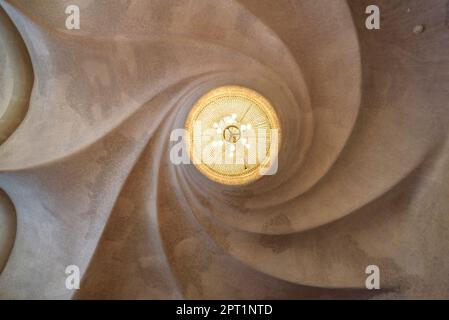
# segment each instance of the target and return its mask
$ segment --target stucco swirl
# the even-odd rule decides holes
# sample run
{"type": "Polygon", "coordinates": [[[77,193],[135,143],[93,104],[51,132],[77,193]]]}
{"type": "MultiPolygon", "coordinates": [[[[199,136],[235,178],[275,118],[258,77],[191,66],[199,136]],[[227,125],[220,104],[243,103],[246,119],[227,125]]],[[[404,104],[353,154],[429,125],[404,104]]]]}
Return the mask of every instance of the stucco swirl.
{"type": "MultiPolygon", "coordinates": [[[[13,0],[0,3],[20,34],[15,36],[25,43],[33,67],[24,78],[35,79],[25,119],[0,147],[0,187],[9,195],[18,218],[14,247],[0,276],[0,298],[288,298],[449,297],[448,235],[449,146],[448,141],[449,34],[445,1],[379,1],[383,14],[381,31],[365,30],[365,1],[263,1],[249,0],[214,2],[198,0],[148,1],[35,1],[13,0]],[[170,162],[170,131],[183,126],[190,108],[201,95],[213,88],[232,83],[257,90],[272,101],[284,130],[277,173],[245,186],[224,186],[209,180],[190,165],[175,165],[170,162]],[[382,291],[365,290],[365,266],[377,264],[382,272],[382,291]],[[78,264],[82,273],[81,289],[75,292],[65,289],[65,265],[78,264]],[[64,7],[77,3],[82,13],[81,30],[66,30],[64,7]],[[411,32],[417,23],[427,26],[422,35],[411,32]]],[[[0,89],[11,83],[0,74],[0,89]]]]}

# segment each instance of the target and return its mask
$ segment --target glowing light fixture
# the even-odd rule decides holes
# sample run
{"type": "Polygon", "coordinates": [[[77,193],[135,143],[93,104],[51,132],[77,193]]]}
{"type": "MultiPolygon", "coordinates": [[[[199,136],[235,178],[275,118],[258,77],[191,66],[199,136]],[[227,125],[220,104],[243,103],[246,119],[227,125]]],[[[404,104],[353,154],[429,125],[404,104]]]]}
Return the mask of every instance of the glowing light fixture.
{"type": "Polygon", "coordinates": [[[189,156],[200,172],[210,179],[223,184],[232,185],[247,184],[261,177],[273,164],[277,159],[278,147],[280,143],[280,124],[274,108],[268,100],[254,90],[238,86],[225,86],[213,89],[200,98],[195,104],[189,114],[185,125],[187,132],[187,141],[189,156]]]}

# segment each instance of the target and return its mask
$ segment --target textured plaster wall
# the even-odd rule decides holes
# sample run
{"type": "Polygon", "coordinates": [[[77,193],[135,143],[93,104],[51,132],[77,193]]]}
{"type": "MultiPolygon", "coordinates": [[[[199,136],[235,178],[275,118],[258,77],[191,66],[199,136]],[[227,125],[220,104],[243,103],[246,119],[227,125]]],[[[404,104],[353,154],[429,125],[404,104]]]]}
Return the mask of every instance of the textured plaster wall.
{"type": "Polygon", "coordinates": [[[0,131],[5,141],[0,147],[0,263],[0,298],[64,299],[121,298],[449,298],[449,215],[449,139],[449,30],[447,1],[376,0],[381,10],[381,30],[372,31],[365,29],[365,9],[372,1],[296,0],[263,1],[249,0],[234,1],[178,0],[168,1],[0,0],[0,119],[0,131]],[[278,173],[243,187],[222,186],[206,179],[191,165],[174,166],[169,160],[171,129],[181,128],[193,103],[210,88],[232,83],[255,89],[272,101],[280,118],[283,134],[278,173]],[[365,267],[374,264],[381,268],[381,291],[365,290],[365,267]],[[80,5],[81,30],[66,30],[64,9],[70,4],[80,5]],[[65,267],[74,264],[81,268],[81,290],[65,289],[65,267]],[[413,33],[416,24],[425,26],[423,33],[413,33]],[[7,110],[15,115],[11,118],[1,118],[7,110]]]}

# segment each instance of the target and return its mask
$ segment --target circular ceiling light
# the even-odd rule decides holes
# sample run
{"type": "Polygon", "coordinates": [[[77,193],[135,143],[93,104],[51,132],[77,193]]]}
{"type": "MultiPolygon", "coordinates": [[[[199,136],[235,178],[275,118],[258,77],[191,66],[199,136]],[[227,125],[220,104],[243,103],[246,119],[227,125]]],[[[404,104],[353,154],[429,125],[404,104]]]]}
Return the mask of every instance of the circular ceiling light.
{"type": "Polygon", "coordinates": [[[277,154],[280,141],[280,126],[278,118],[274,109],[269,101],[256,91],[241,86],[225,86],[213,89],[200,98],[195,104],[189,114],[185,125],[187,133],[187,144],[189,157],[200,172],[210,179],[226,185],[240,185],[249,183],[267,174],[273,174],[273,168],[277,169],[277,154]]]}

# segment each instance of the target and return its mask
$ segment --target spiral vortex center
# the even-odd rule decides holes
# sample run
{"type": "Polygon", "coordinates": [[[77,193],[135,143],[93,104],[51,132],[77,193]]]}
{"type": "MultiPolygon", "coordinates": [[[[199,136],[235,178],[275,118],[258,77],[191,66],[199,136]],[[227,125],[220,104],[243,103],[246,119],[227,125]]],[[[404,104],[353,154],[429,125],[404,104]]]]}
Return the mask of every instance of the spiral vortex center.
{"type": "Polygon", "coordinates": [[[226,86],[213,89],[200,98],[193,107],[186,121],[186,128],[188,135],[189,156],[199,171],[210,179],[223,184],[233,185],[246,184],[260,178],[267,168],[271,166],[274,157],[277,157],[280,125],[275,110],[269,101],[259,93],[251,89],[237,86],[226,86]]]}

